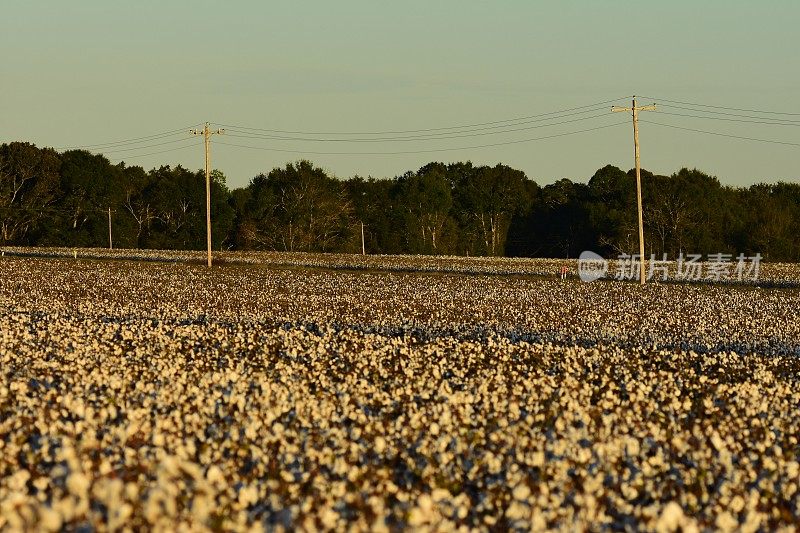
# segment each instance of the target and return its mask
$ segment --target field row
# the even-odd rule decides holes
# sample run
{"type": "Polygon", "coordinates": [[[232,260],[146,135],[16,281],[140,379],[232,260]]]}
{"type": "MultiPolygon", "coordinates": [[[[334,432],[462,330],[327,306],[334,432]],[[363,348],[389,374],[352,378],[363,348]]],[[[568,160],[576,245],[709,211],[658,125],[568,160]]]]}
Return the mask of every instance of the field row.
{"type": "Polygon", "coordinates": [[[586,283],[558,278],[332,270],[233,265],[210,269],[191,264],[4,257],[0,267],[0,528],[55,530],[63,528],[186,530],[315,529],[391,530],[638,528],[666,531],[788,529],[797,527],[800,514],[800,420],[800,321],[796,320],[798,290],[704,285],[653,285],[642,289],[631,283],[586,283]]]}
{"type": "MultiPolygon", "coordinates": [[[[447,256],[320,254],[297,252],[237,252],[214,252],[214,260],[219,265],[244,265],[278,267],[299,267],[363,271],[423,272],[560,277],[563,268],[570,279],[579,278],[578,259],[557,259],[447,256]]],[[[721,258],[712,254],[693,258],[688,255],[679,263],[675,256],[665,261],[655,261],[651,272],[649,257],[645,276],[657,282],[684,283],[743,285],[800,288],[800,265],[793,263],[771,263],[748,256],[728,256],[721,258]]],[[[205,251],[148,250],[79,248],[2,247],[0,253],[13,257],[68,258],[87,260],[115,259],[132,261],[206,263],[205,251]]],[[[638,280],[638,268],[631,260],[612,259],[608,261],[606,279],[638,280]]]]}

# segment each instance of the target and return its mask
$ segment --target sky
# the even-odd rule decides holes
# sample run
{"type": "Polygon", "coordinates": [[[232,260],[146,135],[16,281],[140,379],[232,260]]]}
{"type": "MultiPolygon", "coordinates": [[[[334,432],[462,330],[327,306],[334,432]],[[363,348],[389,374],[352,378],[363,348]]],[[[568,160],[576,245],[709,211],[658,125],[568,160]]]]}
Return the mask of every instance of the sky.
{"type": "Polygon", "coordinates": [[[212,166],[223,171],[232,187],[245,186],[254,176],[299,159],[309,159],[336,176],[392,177],[434,161],[511,165],[543,185],[564,177],[586,182],[598,168],[610,163],[626,170],[634,166],[631,116],[611,112],[611,104],[630,105],[630,95],[644,95],[639,104],[658,103],[658,111],[641,113],[640,131],[642,168],[668,175],[683,167],[698,168],[734,186],[800,179],[800,70],[796,28],[800,10],[798,1],[530,1],[330,1],[84,0],[64,1],[4,0],[0,26],[0,142],[25,141],[58,148],[85,147],[118,162],[150,168],[164,164],[203,167],[203,144],[187,130],[207,121],[226,132],[212,138],[212,166]],[[666,127],[662,124],[726,135],[776,141],[789,144],[766,143],[666,127]]]}

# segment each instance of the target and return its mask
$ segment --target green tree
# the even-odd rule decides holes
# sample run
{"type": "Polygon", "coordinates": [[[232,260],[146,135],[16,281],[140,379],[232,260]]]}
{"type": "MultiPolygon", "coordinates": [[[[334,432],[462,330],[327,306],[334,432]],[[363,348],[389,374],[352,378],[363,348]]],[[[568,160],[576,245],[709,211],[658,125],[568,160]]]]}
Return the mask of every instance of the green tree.
{"type": "Polygon", "coordinates": [[[638,245],[638,222],[636,212],[636,200],[635,179],[617,167],[608,165],[596,171],[589,181],[587,206],[589,222],[594,234],[594,250],[604,255],[613,257],[623,253],[633,253],[638,245]]]}
{"type": "Polygon", "coordinates": [[[412,253],[448,253],[449,251],[442,241],[447,237],[444,233],[446,228],[452,229],[453,225],[449,218],[452,201],[451,185],[446,178],[446,169],[437,165],[430,165],[415,173],[410,172],[397,179],[394,194],[403,209],[409,249],[412,253]]]}
{"type": "Polygon", "coordinates": [[[48,214],[52,214],[53,205],[58,195],[60,167],[61,161],[59,155],[52,149],[40,149],[29,143],[14,142],[0,145],[0,244],[20,244],[27,243],[31,233],[37,229],[37,225],[45,221],[48,214]]]}
{"type": "Polygon", "coordinates": [[[343,184],[308,161],[303,160],[285,167],[273,169],[267,176],[259,175],[251,181],[246,209],[247,215],[242,218],[239,229],[239,239],[254,247],[290,251],[330,251],[340,249],[348,239],[352,224],[350,216],[352,208],[343,184]]]}
{"type": "Polygon", "coordinates": [[[107,209],[115,208],[121,204],[124,177],[122,167],[112,165],[104,156],[92,154],[83,150],[72,150],[62,154],[58,197],[54,205],[57,209],[48,226],[40,236],[40,242],[51,245],[84,246],[95,247],[108,245],[107,209]]]}
{"type": "Polygon", "coordinates": [[[760,253],[769,261],[800,261],[800,246],[796,237],[800,229],[800,218],[798,214],[800,207],[800,184],[780,182],[776,184],[757,184],[742,192],[748,206],[747,217],[749,229],[745,251],[751,254],[760,253]]]}
{"type": "Polygon", "coordinates": [[[458,182],[456,193],[459,209],[465,215],[461,217],[467,225],[468,229],[478,236],[479,248],[472,252],[476,254],[495,256],[504,254],[507,235],[513,216],[527,211],[531,201],[525,183],[527,179],[524,172],[499,164],[494,167],[483,166],[475,168],[458,182]]]}

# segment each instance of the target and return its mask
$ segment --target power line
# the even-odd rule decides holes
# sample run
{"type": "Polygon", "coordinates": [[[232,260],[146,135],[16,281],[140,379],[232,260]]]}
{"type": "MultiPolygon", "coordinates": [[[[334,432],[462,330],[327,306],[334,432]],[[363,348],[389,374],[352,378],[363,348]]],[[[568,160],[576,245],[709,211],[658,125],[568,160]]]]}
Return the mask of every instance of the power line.
{"type": "Polygon", "coordinates": [[[673,100],[648,96],[642,96],[642,98],[651,99],[674,104],[689,105],[697,107],[735,111],[757,113],[779,115],[800,116],[800,113],[783,112],[767,110],[750,109],[721,106],[673,100]]]}
{"type": "MultiPolygon", "coordinates": [[[[610,100],[543,113],[487,122],[450,126],[409,130],[398,130],[363,132],[316,132],[251,128],[244,126],[229,126],[240,132],[239,138],[263,138],[273,140],[289,140],[319,142],[370,142],[428,140],[468,137],[515,132],[598,118],[602,115],[597,115],[547,124],[517,128],[513,127],[568,117],[582,115],[596,111],[598,106],[622,100],[618,98],[610,100]],[[427,135],[411,135],[404,137],[389,137],[377,139],[332,139],[262,135],[257,132],[278,133],[301,135],[387,135],[413,133],[427,133],[427,135]]],[[[81,150],[94,151],[110,154],[132,152],[180,142],[184,139],[175,139],[156,143],[144,144],[153,141],[168,138],[182,133],[195,125],[144,136],[92,144],[58,147],[53,148],[58,151],[81,150]]],[[[128,156],[132,159],[180,150],[190,145],[168,150],[162,150],[128,156]]]]}
{"type": "Polygon", "coordinates": [[[76,146],[56,147],[53,149],[63,151],[108,147],[112,147],[117,145],[138,144],[148,141],[184,133],[188,129],[197,125],[190,125],[179,129],[163,132],[141,137],[109,142],[76,146]]]}
{"type": "MultiPolygon", "coordinates": [[[[597,115],[539,125],[516,128],[524,125],[586,114],[598,110],[598,106],[618,101],[622,98],[610,100],[543,113],[493,121],[460,125],[409,130],[398,130],[363,132],[316,132],[251,128],[243,126],[231,126],[235,133],[239,128],[242,135],[232,135],[240,138],[321,142],[357,142],[418,141],[453,138],[460,138],[517,132],[598,118],[602,115],[597,115]],[[386,135],[422,133],[427,135],[409,135],[405,137],[395,137],[360,139],[330,139],[268,135],[260,135],[259,132],[300,135],[386,135]]],[[[182,133],[193,126],[187,126],[179,129],[165,131],[144,136],[92,144],[58,147],[53,148],[58,151],[81,150],[100,152],[104,154],[118,154],[148,149],[181,142],[184,139],[174,139],[156,143],[144,144],[153,141],[168,138],[182,133]]],[[[176,151],[188,148],[192,144],[187,144],[175,148],[128,155],[124,158],[134,159],[176,151]]],[[[503,144],[512,144],[517,141],[511,141],[503,144]]]]}
{"type": "Polygon", "coordinates": [[[393,155],[416,154],[433,153],[474,149],[493,147],[533,142],[578,134],[600,130],[627,124],[627,119],[626,121],[568,132],[539,137],[515,140],[488,144],[446,148],[415,150],[393,151],[374,151],[340,152],[296,150],[244,145],[217,141],[217,144],[242,148],[274,152],[314,155],[393,155]]]}
{"type": "Polygon", "coordinates": [[[781,126],[791,126],[796,127],[800,126],[800,122],[767,121],[752,120],[710,116],[693,115],[689,114],[669,112],[660,111],[660,115],[665,115],[701,119],[722,121],[753,124],[781,126]]]}
{"type": "MultiPolygon", "coordinates": [[[[464,137],[469,135],[460,135],[473,132],[498,129],[501,131],[495,131],[483,133],[482,135],[497,134],[532,129],[539,127],[545,127],[546,125],[515,129],[500,129],[520,125],[522,125],[549,120],[554,120],[583,114],[594,111],[599,111],[601,108],[578,112],[555,117],[545,118],[500,126],[494,126],[456,131],[404,136],[400,137],[379,137],[347,139],[325,138],[293,137],[266,135],[244,131],[235,127],[229,130],[254,136],[260,138],[279,140],[292,140],[322,142],[372,142],[402,140],[427,140],[441,138],[457,138],[460,136],[464,137]]],[[[584,120],[598,117],[605,116],[605,113],[587,117],[583,117],[574,121],[584,120]]],[[[559,122],[555,124],[560,124],[563,122],[559,122]]]]}
{"type": "Polygon", "coordinates": [[[178,151],[193,147],[197,145],[197,141],[192,140],[193,142],[179,147],[153,152],[142,154],[136,154],[129,156],[125,156],[126,159],[137,159],[154,155],[165,153],[178,151]]]}
{"type": "MultiPolygon", "coordinates": [[[[606,114],[592,114],[604,105],[622,100],[618,98],[612,100],[508,119],[449,126],[401,130],[373,131],[308,131],[269,129],[230,125],[229,136],[240,139],[284,141],[343,143],[420,142],[501,135],[599,119],[606,114]]],[[[659,98],[664,107],[689,113],[662,111],[664,115],[693,119],[776,126],[800,126],[800,119],[787,118],[800,114],[714,105],[659,98]]],[[[62,151],[80,149],[101,151],[105,154],[124,154],[125,159],[136,159],[183,150],[196,145],[192,140],[169,138],[185,132],[190,126],[144,136],[89,145],[57,148],[62,151]],[[178,143],[185,143],[173,148],[135,153],[141,151],[178,143]]],[[[301,150],[220,142],[224,145],[255,150],[314,155],[393,155],[434,153],[494,147],[538,141],[614,127],[616,123],[545,136],[449,148],[435,148],[415,150],[335,151],[301,150]]],[[[789,146],[800,146],[799,143],[736,135],[644,120],[643,122],[674,129],[742,140],[789,146]]]]}
{"type": "Polygon", "coordinates": [[[736,117],[785,123],[795,123],[800,124],[800,120],[796,119],[782,118],[772,118],[754,115],[746,115],[738,113],[732,113],[726,112],[692,108],[688,107],[666,104],[664,104],[660,107],[666,107],[668,108],[694,112],[699,112],[714,115],[718,115],[732,117],[736,117]]]}
{"type": "Polygon", "coordinates": [[[135,151],[162,146],[183,142],[187,141],[184,137],[183,139],[177,139],[149,145],[137,147],[114,150],[104,151],[103,153],[111,154],[113,153],[128,152],[135,151]]]}
{"type": "Polygon", "coordinates": [[[692,132],[730,138],[765,143],[776,144],[789,146],[800,147],[800,143],[796,143],[758,138],[735,135],[684,127],[656,122],[648,120],[642,120],[641,122],[658,126],[692,132]]]}
{"type": "Polygon", "coordinates": [[[398,134],[419,133],[450,130],[458,130],[462,129],[521,121],[536,118],[562,114],[574,111],[605,105],[623,100],[623,97],[606,101],[549,112],[514,118],[480,123],[431,128],[404,130],[370,131],[351,132],[343,131],[303,131],[270,129],[256,128],[218,123],[212,124],[228,128],[236,128],[271,133],[305,135],[389,135],[398,134]]]}
{"type": "MultiPolygon", "coordinates": [[[[245,135],[238,135],[232,134],[231,137],[247,138],[252,139],[285,140],[316,142],[342,142],[349,143],[400,142],[409,142],[464,138],[511,133],[549,127],[605,117],[608,114],[604,112],[599,114],[573,119],[519,128],[515,128],[497,131],[473,133],[441,134],[414,136],[347,139],[337,138],[318,138],[284,137],[251,134],[245,135]]],[[[243,133],[236,129],[229,129],[228,131],[243,133]]]]}

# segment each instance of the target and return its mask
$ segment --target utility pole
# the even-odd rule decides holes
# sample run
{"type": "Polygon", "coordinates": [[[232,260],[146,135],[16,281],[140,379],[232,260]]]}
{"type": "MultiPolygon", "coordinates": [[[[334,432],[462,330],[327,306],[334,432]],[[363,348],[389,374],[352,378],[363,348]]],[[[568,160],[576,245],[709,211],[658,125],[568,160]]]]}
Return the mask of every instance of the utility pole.
{"type": "Polygon", "coordinates": [[[108,209],[108,219],[109,241],[109,250],[113,250],[112,228],[112,217],[111,213],[112,213],[110,206],[108,209]]]}
{"type": "Polygon", "coordinates": [[[362,220],[361,225],[361,237],[362,251],[362,255],[366,255],[365,252],[365,248],[364,229],[364,225],[362,220]]]}
{"type": "Polygon", "coordinates": [[[638,128],[638,111],[656,111],[656,104],[637,107],[636,102],[636,97],[633,95],[632,107],[620,107],[616,106],[612,107],[612,112],[631,112],[633,120],[634,139],[635,151],[635,167],[637,191],[638,224],[639,234],[639,242],[640,278],[640,285],[645,285],[645,252],[643,220],[642,194],[640,168],[640,154],[638,128]]]}
{"type": "Polygon", "coordinates": [[[210,124],[206,122],[202,131],[197,129],[189,130],[192,135],[204,135],[205,159],[206,200],[207,243],[207,265],[210,269],[212,265],[212,245],[211,222],[211,198],[210,175],[211,171],[210,162],[210,141],[211,135],[224,133],[224,129],[219,129],[215,131],[210,131],[210,124]]]}

